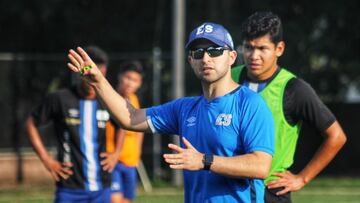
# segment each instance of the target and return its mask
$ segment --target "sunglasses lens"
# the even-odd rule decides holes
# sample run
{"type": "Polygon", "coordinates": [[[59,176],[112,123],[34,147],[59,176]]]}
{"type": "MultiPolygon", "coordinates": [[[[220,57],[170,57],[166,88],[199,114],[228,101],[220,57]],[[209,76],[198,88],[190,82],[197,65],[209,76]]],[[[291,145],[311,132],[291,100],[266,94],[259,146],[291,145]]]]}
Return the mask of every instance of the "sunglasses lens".
{"type": "Polygon", "coordinates": [[[204,55],[205,51],[207,52],[210,57],[217,57],[223,54],[224,50],[226,50],[226,48],[224,47],[209,47],[206,49],[200,48],[192,51],[192,57],[195,59],[202,59],[204,55]]]}
{"type": "Polygon", "coordinates": [[[193,51],[193,58],[195,59],[199,59],[203,58],[205,51],[205,50],[201,48],[193,51]]]}
{"type": "Polygon", "coordinates": [[[219,56],[223,54],[224,49],[221,47],[213,48],[211,47],[207,49],[207,53],[208,53],[210,57],[215,57],[219,56]]]}

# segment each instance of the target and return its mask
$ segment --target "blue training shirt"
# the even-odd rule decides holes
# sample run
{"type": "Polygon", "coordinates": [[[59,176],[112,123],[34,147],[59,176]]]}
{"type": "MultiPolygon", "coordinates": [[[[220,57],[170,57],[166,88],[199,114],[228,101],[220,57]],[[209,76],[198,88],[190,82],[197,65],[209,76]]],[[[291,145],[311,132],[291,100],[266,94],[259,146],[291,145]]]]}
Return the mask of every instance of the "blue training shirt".
{"type": "MultiPolygon", "coordinates": [[[[153,132],[165,134],[176,134],[187,139],[199,152],[212,154],[227,157],[235,156],[250,153],[256,151],[262,151],[272,155],[274,151],[274,123],[271,113],[263,99],[257,94],[244,86],[240,86],[239,88],[225,95],[209,101],[203,96],[181,98],[165,104],[147,109],[146,114],[149,125],[153,132]]],[[[261,180],[229,177],[203,170],[197,171],[192,171],[184,170],[185,202],[254,202],[263,200],[264,192],[264,185],[258,183],[261,180]],[[258,184],[253,184],[255,180],[258,184]]],[[[183,143],[180,144],[184,147],[183,143]]]]}

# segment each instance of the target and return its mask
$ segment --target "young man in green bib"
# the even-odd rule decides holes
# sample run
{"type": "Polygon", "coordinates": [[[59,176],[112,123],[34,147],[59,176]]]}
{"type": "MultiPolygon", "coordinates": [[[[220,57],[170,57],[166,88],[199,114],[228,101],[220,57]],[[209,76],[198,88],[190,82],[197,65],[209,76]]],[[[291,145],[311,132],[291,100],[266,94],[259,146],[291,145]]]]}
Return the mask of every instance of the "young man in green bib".
{"type": "Polygon", "coordinates": [[[319,98],[310,85],[290,72],[278,65],[277,60],[283,53],[285,48],[285,44],[282,37],[282,26],[280,18],[276,15],[270,12],[256,12],[245,21],[242,27],[243,51],[245,64],[232,68],[232,78],[237,82],[248,87],[257,92],[265,99],[274,117],[276,133],[275,136],[275,153],[273,159],[269,177],[265,181],[266,185],[265,202],[270,203],[291,202],[290,192],[299,190],[312,180],[335,156],[342,147],[346,141],[346,137],[340,125],[334,116],[319,98]],[[308,164],[296,175],[287,170],[293,163],[293,161],[296,145],[302,122],[306,122],[324,136],[324,140],[308,164]]]}

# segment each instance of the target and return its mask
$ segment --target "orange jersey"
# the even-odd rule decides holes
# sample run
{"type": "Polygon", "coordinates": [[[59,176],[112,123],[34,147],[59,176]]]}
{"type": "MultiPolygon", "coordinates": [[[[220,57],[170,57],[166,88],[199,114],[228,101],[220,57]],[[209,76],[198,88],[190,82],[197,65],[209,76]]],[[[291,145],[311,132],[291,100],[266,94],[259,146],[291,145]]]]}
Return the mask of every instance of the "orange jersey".
{"type": "MultiPolygon", "coordinates": [[[[125,165],[134,167],[137,166],[141,156],[141,145],[143,133],[136,132],[132,131],[125,131],[125,133],[124,138],[119,157],[119,161],[125,165]]],[[[114,124],[110,122],[108,122],[106,127],[107,129],[106,142],[107,152],[113,152],[115,151],[116,141],[115,132],[116,132],[114,124]]],[[[137,97],[135,94],[131,94],[128,98],[131,104],[136,108],[140,108],[140,105],[137,97]]]]}

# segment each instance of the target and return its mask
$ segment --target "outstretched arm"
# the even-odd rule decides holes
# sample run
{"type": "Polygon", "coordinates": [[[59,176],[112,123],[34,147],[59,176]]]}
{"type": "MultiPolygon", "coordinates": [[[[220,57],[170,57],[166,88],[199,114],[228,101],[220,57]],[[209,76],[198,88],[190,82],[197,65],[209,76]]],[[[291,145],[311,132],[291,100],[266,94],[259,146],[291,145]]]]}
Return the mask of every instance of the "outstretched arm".
{"type": "Polygon", "coordinates": [[[284,189],[278,192],[277,195],[281,195],[291,191],[296,191],[301,189],[319,174],[330,162],[344,145],[346,141],[346,137],[339,123],[336,121],[328,128],[324,131],[325,138],[322,144],[311,160],[299,174],[293,174],[289,171],[282,173],[273,173],[281,178],[276,180],[268,182],[267,186],[269,189],[274,188],[284,187],[284,189]]]}
{"type": "Polygon", "coordinates": [[[51,174],[54,180],[56,181],[60,181],[60,178],[67,179],[71,174],[72,176],[73,172],[70,168],[72,167],[72,164],[67,162],[61,163],[58,161],[52,158],[48,153],[42,141],[39,133],[37,128],[36,128],[33,120],[32,117],[29,117],[26,122],[26,128],[28,136],[33,147],[35,151],[46,168],[51,174]]]}
{"type": "MultiPolygon", "coordinates": [[[[236,177],[243,177],[265,179],[268,175],[270,169],[272,158],[270,154],[260,151],[256,151],[251,153],[232,157],[227,157],[215,156],[212,164],[210,168],[211,171],[222,175],[236,177]]],[[[200,170],[204,168],[203,160],[204,154],[200,153],[193,147],[189,141],[184,138],[183,137],[183,141],[185,145],[185,148],[180,148],[182,147],[173,144],[169,144],[169,148],[175,151],[175,154],[164,154],[165,161],[169,164],[172,169],[200,170]]]]}
{"type": "Polygon", "coordinates": [[[75,72],[81,73],[82,77],[81,78],[93,86],[98,96],[103,102],[116,121],[119,122],[122,127],[128,130],[139,131],[146,131],[150,132],[150,129],[148,125],[146,120],[145,109],[136,109],[113,89],[112,87],[96,66],[95,64],[88,55],[82,48],[78,47],[76,51],[71,49],[69,52],[68,57],[70,59],[70,63],[67,64],[70,69],[75,72]],[[83,72],[85,67],[90,67],[90,69],[84,72],[83,72]]]}

